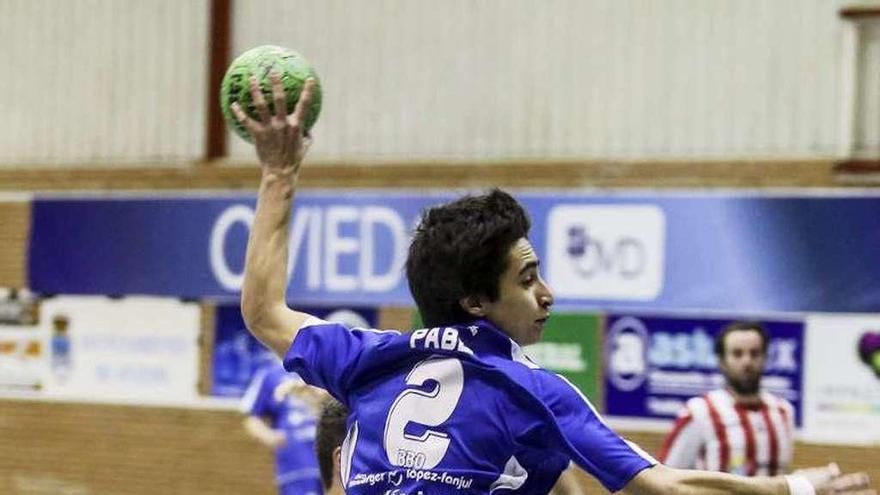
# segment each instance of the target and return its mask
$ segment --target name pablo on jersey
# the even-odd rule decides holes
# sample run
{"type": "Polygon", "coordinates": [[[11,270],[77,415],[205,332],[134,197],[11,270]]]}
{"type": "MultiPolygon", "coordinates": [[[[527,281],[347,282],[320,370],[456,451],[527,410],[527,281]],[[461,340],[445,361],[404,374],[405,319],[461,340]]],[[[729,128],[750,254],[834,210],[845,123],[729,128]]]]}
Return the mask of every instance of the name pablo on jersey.
{"type": "MultiPolygon", "coordinates": [[[[462,352],[472,355],[474,354],[472,350],[466,346],[459,336],[458,329],[450,327],[442,328],[420,329],[413,331],[410,340],[410,347],[415,348],[420,347],[426,349],[438,349],[462,352]]],[[[476,332],[477,327],[468,327],[472,332],[476,332]]]]}

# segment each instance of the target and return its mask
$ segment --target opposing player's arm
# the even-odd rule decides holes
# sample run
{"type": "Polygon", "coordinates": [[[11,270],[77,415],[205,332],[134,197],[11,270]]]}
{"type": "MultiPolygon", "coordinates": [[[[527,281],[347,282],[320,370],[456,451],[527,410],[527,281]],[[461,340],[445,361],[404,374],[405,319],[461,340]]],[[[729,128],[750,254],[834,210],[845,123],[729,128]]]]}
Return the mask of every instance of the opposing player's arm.
{"type": "Polygon", "coordinates": [[[310,315],[290,309],[285,300],[290,215],[300,167],[311,139],[304,134],[302,124],[304,111],[313,95],[314,81],[308,80],[293,113],[286,116],[285,94],[279,75],[273,72],[271,76],[275,112],[272,116],[255,78],[251,78],[251,94],[259,115],[259,120],[248,117],[236,102],[231,109],[253,136],[262,171],[256,211],[248,242],[241,300],[242,314],[250,332],[279,356],[283,356],[291,344],[298,330],[310,315]]]}

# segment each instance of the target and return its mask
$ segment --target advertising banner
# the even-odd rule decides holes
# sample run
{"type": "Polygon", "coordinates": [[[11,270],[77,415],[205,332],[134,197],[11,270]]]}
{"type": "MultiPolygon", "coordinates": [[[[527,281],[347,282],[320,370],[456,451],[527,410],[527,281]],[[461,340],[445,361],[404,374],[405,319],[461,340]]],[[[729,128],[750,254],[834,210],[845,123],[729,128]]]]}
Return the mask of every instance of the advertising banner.
{"type": "Polygon", "coordinates": [[[4,289],[0,301],[0,393],[7,391],[29,391],[38,390],[43,387],[45,370],[48,362],[48,353],[44,334],[37,326],[38,311],[37,300],[14,289],[4,289]]]}
{"type": "MultiPolygon", "coordinates": [[[[706,319],[661,317],[615,314],[607,317],[604,339],[604,382],[605,412],[610,416],[645,418],[673,418],[689,398],[725,386],[714,351],[714,337],[732,319],[706,319]]],[[[762,388],[788,400],[795,406],[796,424],[800,425],[802,413],[803,323],[798,321],[778,321],[761,319],[771,337],[762,388]]]]}
{"type": "Polygon", "coordinates": [[[57,297],[42,301],[40,311],[40,329],[45,333],[50,356],[45,385],[45,395],[78,400],[89,400],[171,404],[192,402],[197,396],[198,339],[200,324],[200,309],[198,304],[158,298],[128,298],[117,300],[100,297],[57,297]]]}
{"type": "MultiPolygon", "coordinates": [[[[557,307],[641,310],[803,312],[880,312],[880,264],[862,262],[875,256],[880,240],[880,195],[817,195],[734,193],[672,193],[555,191],[516,193],[532,217],[531,241],[543,260],[547,280],[555,292],[557,307]]],[[[246,240],[254,215],[254,196],[238,196],[147,198],[97,198],[41,197],[34,199],[28,272],[30,286],[37,292],[51,294],[145,294],[192,298],[234,298],[240,293],[246,240]]],[[[423,208],[459,197],[446,192],[333,190],[299,192],[291,221],[288,294],[301,303],[316,305],[412,305],[402,269],[411,233],[423,208]]]]}
{"type": "Polygon", "coordinates": [[[806,353],[804,415],[803,439],[814,442],[856,445],[880,445],[880,316],[815,315],[807,318],[806,329],[806,353]]]}
{"type": "Polygon", "coordinates": [[[0,327],[0,392],[17,396],[24,391],[34,396],[67,400],[148,404],[187,404],[196,399],[198,340],[200,324],[200,307],[194,303],[184,303],[176,300],[143,297],[118,299],[88,296],[64,296],[34,301],[17,325],[7,319],[0,327]]]}
{"type": "Polygon", "coordinates": [[[582,391],[598,409],[601,409],[599,390],[601,323],[601,318],[598,314],[578,313],[556,313],[547,322],[541,342],[525,347],[524,351],[526,355],[538,364],[565,377],[582,391]]]}
{"type": "MultiPolygon", "coordinates": [[[[246,328],[238,304],[217,304],[216,309],[215,334],[213,356],[213,380],[211,390],[211,395],[225,397],[241,397],[247,388],[255,371],[265,364],[278,361],[277,357],[257,340],[246,328]]],[[[339,322],[351,326],[374,328],[377,322],[378,311],[373,308],[351,308],[301,307],[300,310],[326,320],[339,322]]]]}

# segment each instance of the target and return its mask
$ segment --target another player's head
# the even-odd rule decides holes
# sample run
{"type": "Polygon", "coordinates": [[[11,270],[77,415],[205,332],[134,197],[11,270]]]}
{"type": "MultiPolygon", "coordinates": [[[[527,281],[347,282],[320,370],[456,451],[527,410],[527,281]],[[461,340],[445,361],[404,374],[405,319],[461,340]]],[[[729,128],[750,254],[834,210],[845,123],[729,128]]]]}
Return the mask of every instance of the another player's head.
{"type": "Polygon", "coordinates": [[[518,202],[506,192],[496,189],[484,195],[470,196],[427,210],[415,232],[406,265],[407,276],[411,292],[426,326],[431,327],[466,323],[483,317],[490,321],[523,346],[538,341],[553,301],[552,293],[538,273],[538,259],[527,238],[530,225],[528,215],[518,202]]]}
{"type": "Polygon", "coordinates": [[[315,445],[322,483],[325,495],[344,494],[340,472],[341,446],[346,435],[346,421],[348,414],[347,408],[333,399],[327,399],[323,403],[318,421],[315,445]]]}
{"type": "Polygon", "coordinates": [[[753,395],[758,393],[764,369],[769,341],[768,333],[761,323],[753,321],[738,321],[725,326],[715,339],[715,352],[718,358],[720,368],[726,380],[727,386],[740,395],[753,395]]]}

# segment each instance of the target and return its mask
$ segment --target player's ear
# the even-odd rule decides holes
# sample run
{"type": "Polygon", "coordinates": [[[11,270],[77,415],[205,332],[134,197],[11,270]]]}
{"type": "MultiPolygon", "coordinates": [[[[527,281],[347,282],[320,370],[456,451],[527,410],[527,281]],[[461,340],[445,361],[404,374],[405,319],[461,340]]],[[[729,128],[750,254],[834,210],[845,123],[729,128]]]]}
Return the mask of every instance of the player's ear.
{"type": "Polygon", "coordinates": [[[459,299],[460,306],[469,314],[476,317],[483,317],[487,314],[483,303],[483,299],[479,296],[471,295],[459,299]]]}
{"type": "Polygon", "coordinates": [[[341,446],[336,446],[332,452],[333,466],[333,472],[334,479],[342,481],[341,478],[341,446]]]}

